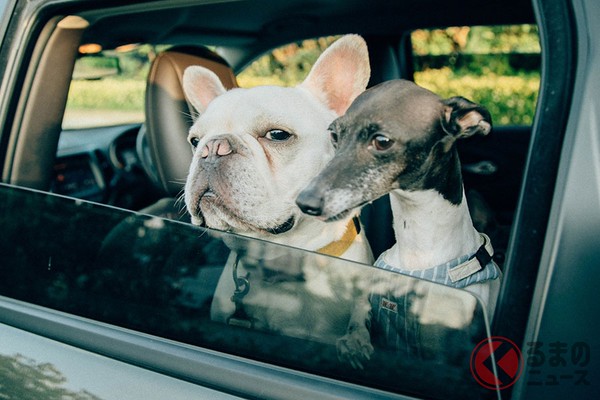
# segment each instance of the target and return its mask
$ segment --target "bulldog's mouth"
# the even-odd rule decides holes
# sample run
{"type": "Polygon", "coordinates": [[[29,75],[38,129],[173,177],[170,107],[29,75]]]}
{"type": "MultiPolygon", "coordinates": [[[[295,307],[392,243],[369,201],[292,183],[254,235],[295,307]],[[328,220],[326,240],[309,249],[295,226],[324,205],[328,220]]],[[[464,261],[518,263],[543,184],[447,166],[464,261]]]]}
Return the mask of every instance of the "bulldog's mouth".
{"type": "Polygon", "coordinates": [[[189,213],[199,221],[201,226],[206,226],[206,222],[203,216],[201,204],[202,200],[214,200],[217,196],[211,189],[207,189],[199,195],[196,201],[192,204],[194,204],[193,208],[189,208],[189,213]]]}
{"type": "Polygon", "coordinates": [[[226,206],[225,202],[219,201],[220,196],[208,187],[199,197],[196,206],[195,213],[197,219],[202,221],[202,225],[205,226],[235,232],[240,230],[259,231],[266,232],[270,234],[277,235],[287,232],[293,228],[296,222],[294,216],[289,217],[286,221],[274,227],[265,228],[251,223],[226,206]],[[201,202],[207,201],[206,205],[210,204],[213,209],[218,209],[223,215],[227,215],[227,219],[224,226],[210,226],[214,224],[208,224],[206,220],[206,213],[202,211],[201,202]]]}

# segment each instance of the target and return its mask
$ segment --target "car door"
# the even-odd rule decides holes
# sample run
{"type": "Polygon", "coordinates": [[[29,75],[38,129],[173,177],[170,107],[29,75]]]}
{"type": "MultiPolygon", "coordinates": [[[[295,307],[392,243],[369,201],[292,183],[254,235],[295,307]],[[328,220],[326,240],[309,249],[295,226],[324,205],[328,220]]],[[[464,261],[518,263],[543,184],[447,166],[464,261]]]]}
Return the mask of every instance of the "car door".
{"type": "MultiPolygon", "coordinates": [[[[141,374],[131,373],[131,380],[142,382],[154,373],[223,393],[256,398],[306,398],[498,397],[497,388],[483,388],[471,369],[481,372],[483,363],[499,367],[486,343],[489,337],[502,337],[515,344],[523,358],[507,369],[520,379],[499,391],[504,398],[571,397],[590,398],[594,394],[598,317],[595,279],[598,227],[598,83],[596,77],[600,33],[594,21],[600,13],[595,0],[542,0],[534,2],[542,49],[540,93],[526,152],[522,143],[515,146],[524,168],[504,261],[504,281],[495,320],[488,321],[475,298],[431,285],[416,291],[416,280],[399,278],[411,289],[404,302],[415,325],[401,336],[407,348],[381,350],[364,371],[339,362],[335,346],[310,338],[296,337],[264,329],[236,327],[212,322],[208,310],[215,288],[232,250],[261,247],[285,253],[290,261],[327,266],[335,261],[326,257],[220,233],[48,192],[61,129],[60,122],[72,72],[56,66],[73,66],[81,31],[85,29],[78,18],[65,21],[63,12],[76,14],[95,7],[91,2],[4,2],[0,34],[5,32],[0,50],[0,67],[3,71],[0,96],[2,182],[0,186],[2,239],[0,246],[1,331],[26,343],[31,332],[51,347],[69,345],[64,354],[83,351],[87,354],[70,365],[92,374],[102,366],[85,358],[106,357],[145,370],[141,374]],[[482,341],[488,352],[475,352],[482,341]],[[437,297],[438,310],[427,305],[437,297]],[[455,315],[471,317],[467,325],[455,315]],[[470,363],[473,354],[480,354],[479,362],[470,363]],[[439,297],[455,299],[450,302],[439,301],[439,297]]],[[[357,281],[369,281],[373,270],[347,263],[348,271],[357,271],[357,281]]],[[[465,150],[467,166],[493,160],[479,158],[478,147],[465,150]]],[[[483,187],[503,202],[499,181],[490,178],[483,187]]],[[[4,355],[6,375],[21,348],[4,355]]],[[[141,11],[125,1],[123,15],[141,11]]],[[[504,157],[512,152],[510,140],[502,146],[504,157]]],[[[37,364],[53,361],[51,357],[33,358],[37,364]]],[[[270,306],[277,310],[281,302],[279,297],[270,306]]],[[[351,274],[341,276],[336,282],[346,282],[351,274]]],[[[387,302],[389,313],[398,308],[387,302]]],[[[515,185],[509,197],[515,202],[515,185]]],[[[302,300],[292,293],[287,299],[302,300]]]]}

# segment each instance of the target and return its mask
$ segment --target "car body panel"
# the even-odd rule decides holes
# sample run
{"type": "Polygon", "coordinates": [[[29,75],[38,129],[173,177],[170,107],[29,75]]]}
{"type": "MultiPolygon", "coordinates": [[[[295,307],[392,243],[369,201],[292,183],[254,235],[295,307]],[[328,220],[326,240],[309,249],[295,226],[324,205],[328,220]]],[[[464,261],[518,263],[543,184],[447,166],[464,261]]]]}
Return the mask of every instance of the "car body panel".
{"type": "Polygon", "coordinates": [[[598,70],[600,59],[600,28],[597,23],[600,12],[600,5],[597,1],[575,0],[573,4],[578,23],[578,66],[574,91],[578,94],[574,98],[566,131],[557,183],[541,267],[537,282],[525,343],[526,350],[534,356],[515,390],[515,398],[591,398],[598,381],[597,373],[600,369],[600,361],[596,355],[600,345],[598,333],[598,319],[600,308],[596,275],[600,264],[600,248],[598,240],[600,232],[600,112],[598,70]]]}
{"type": "Polygon", "coordinates": [[[175,399],[206,398],[215,399],[233,399],[238,397],[180,380],[112,359],[6,325],[0,324],[0,361],[2,370],[12,370],[10,377],[5,376],[0,387],[0,392],[9,398],[23,398],[34,393],[39,399],[50,398],[58,393],[69,398],[75,398],[108,399],[151,399],[162,400],[166,398],[175,399]]]}

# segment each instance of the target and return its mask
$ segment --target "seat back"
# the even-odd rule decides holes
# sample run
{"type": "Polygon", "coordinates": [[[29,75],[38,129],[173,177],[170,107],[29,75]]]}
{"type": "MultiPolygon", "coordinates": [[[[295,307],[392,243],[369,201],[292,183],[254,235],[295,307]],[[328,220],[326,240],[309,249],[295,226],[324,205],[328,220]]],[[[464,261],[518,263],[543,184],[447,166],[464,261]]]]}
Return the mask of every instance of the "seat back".
{"type": "Polygon", "coordinates": [[[199,65],[212,70],[221,80],[226,89],[237,87],[236,78],[231,68],[222,57],[205,47],[186,46],[172,48],[159,54],[152,63],[147,82],[145,105],[146,117],[145,132],[141,136],[141,141],[147,140],[147,145],[140,143],[146,156],[144,167],[155,182],[164,191],[166,196],[175,197],[180,194],[184,184],[192,157],[191,148],[187,141],[188,132],[193,122],[195,110],[186,100],[182,86],[183,71],[190,65],[199,65]]]}

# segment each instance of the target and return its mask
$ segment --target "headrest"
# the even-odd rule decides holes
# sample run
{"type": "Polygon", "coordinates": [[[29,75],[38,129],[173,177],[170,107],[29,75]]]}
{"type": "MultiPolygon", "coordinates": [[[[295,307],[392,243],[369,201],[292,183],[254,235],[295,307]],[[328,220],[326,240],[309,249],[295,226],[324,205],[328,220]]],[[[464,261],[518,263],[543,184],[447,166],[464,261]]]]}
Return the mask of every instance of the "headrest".
{"type": "Polygon", "coordinates": [[[199,65],[212,70],[221,80],[226,89],[230,89],[238,86],[232,70],[225,60],[214,52],[204,47],[173,47],[159,54],[152,63],[147,82],[145,107],[146,121],[145,128],[145,136],[147,143],[146,152],[150,159],[144,162],[146,169],[155,181],[169,196],[174,197],[181,193],[188,171],[192,156],[192,152],[187,140],[188,132],[193,122],[192,117],[195,113],[193,107],[186,101],[182,86],[182,79],[184,71],[188,66],[199,65]]]}

